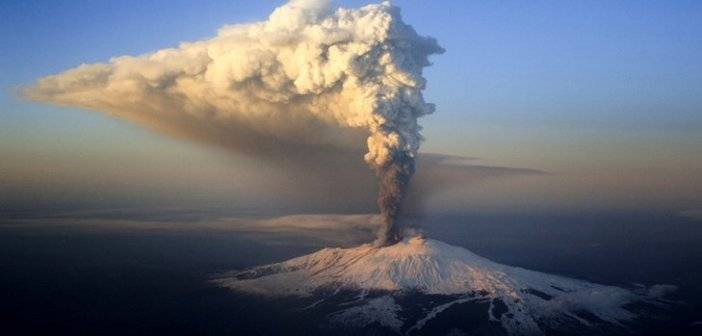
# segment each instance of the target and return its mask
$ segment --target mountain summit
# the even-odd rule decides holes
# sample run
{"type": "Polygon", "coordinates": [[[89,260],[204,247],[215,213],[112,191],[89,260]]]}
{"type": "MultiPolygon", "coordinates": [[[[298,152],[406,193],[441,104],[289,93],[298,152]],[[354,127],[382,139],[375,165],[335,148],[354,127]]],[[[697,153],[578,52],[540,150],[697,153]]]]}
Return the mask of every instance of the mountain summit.
{"type": "Polygon", "coordinates": [[[660,306],[669,302],[660,297],[674,288],[666,285],[656,285],[649,288],[640,287],[632,289],[602,285],[495,263],[460,247],[421,237],[412,237],[390,246],[378,247],[368,244],[353,248],[326,248],[317,252],[283,262],[232,273],[215,281],[220,285],[241,292],[260,295],[269,298],[294,297],[315,299],[309,309],[327,302],[340,302],[327,317],[330,321],[363,327],[374,324],[398,332],[409,334],[419,332],[433,320],[452,307],[472,303],[486,305],[488,322],[511,334],[541,334],[549,330],[608,327],[625,329],[627,323],[636,319],[635,304],[660,306]],[[405,302],[424,302],[418,307],[405,307],[405,302]],[[413,317],[402,314],[404,310],[416,312],[413,317]],[[431,298],[423,301],[420,297],[431,298]]]}

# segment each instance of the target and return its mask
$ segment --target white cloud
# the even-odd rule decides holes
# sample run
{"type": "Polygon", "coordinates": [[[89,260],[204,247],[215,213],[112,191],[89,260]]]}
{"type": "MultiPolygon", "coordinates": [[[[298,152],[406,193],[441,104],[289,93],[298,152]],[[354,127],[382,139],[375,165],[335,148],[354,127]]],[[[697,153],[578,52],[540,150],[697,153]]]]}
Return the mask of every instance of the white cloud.
{"type": "Polygon", "coordinates": [[[443,52],[434,39],[422,37],[401,20],[399,9],[385,3],[354,9],[329,10],[328,1],[294,0],[274,11],[266,21],[225,26],[211,39],[181,44],[178,48],[170,48],[139,56],[121,56],[112,58],[109,63],[82,65],[59,74],[43,78],[23,93],[33,100],[100,111],[170,135],[220,143],[256,154],[282,142],[304,145],[346,146],[349,139],[339,135],[339,129],[362,129],[368,134],[366,161],[376,167],[388,161],[392,151],[405,151],[416,154],[421,138],[417,118],[433,111],[433,105],[425,103],[421,92],[424,88],[423,68],[429,65],[428,55],[443,52]]]}

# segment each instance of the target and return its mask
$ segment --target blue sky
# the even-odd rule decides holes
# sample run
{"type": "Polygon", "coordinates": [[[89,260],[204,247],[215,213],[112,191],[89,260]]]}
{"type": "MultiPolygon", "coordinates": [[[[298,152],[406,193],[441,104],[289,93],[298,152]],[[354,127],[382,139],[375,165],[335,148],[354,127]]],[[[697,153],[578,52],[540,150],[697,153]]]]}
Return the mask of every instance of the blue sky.
{"type": "MultiPolygon", "coordinates": [[[[674,210],[702,207],[702,154],[702,36],[702,4],[698,1],[534,1],[529,3],[514,1],[394,1],[402,8],[405,21],[413,25],[419,33],[435,37],[448,52],[432,58],[435,64],[425,72],[429,82],[425,99],[437,104],[437,113],[422,120],[426,135],[425,151],[480,157],[484,164],[531,168],[558,173],[554,180],[523,185],[525,195],[533,195],[534,189],[555,199],[564,194],[574,198],[564,206],[580,206],[625,204],[636,193],[631,206],[661,203],[674,210]],[[608,181],[619,181],[614,190],[607,189],[608,181]],[[600,200],[602,192],[620,196],[600,200]]],[[[167,6],[161,1],[3,1],[0,5],[0,89],[0,154],[11,159],[0,165],[16,189],[44,180],[9,176],[39,164],[59,167],[88,166],[112,167],[118,161],[140,162],[116,181],[139,175],[146,182],[155,180],[144,176],[181,173],[165,170],[176,157],[198,159],[210,174],[218,174],[226,168],[205,149],[149,133],[136,127],[92,113],[22,101],[15,96],[14,90],[39,78],[85,63],[104,62],[118,55],[136,55],[212,36],[224,24],[263,20],[282,1],[214,1],[206,2],[170,1],[167,6]]],[[[506,187],[496,185],[493,198],[447,194],[481,204],[513,204],[506,187]]],[[[52,176],[64,176],[49,169],[37,174],[50,181],[52,176]]],[[[354,7],[365,2],[339,0],[340,5],[354,7]]],[[[54,195],[67,186],[54,183],[50,187],[54,195]]],[[[99,174],[93,173],[106,187],[118,182],[100,180],[99,174]]]]}

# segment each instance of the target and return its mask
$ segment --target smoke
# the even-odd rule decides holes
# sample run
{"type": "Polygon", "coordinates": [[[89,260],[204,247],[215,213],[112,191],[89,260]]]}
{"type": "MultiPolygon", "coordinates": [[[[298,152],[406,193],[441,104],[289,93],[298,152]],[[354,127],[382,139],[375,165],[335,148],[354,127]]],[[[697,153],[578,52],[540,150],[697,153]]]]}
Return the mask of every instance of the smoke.
{"type": "Polygon", "coordinates": [[[402,21],[399,9],[386,2],[357,9],[331,9],[326,1],[294,0],[275,10],[266,21],[222,27],[215,38],[190,43],[144,55],[115,57],[105,64],[84,64],[59,74],[43,78],[23,93],[29,99],[65,106],[74,106],[102,112],[172,136],[222,144],[251,155],[283,155],[288,147],[338,149],[353,147],[354,130],[363,130],[367,135],[365,161],[374,169],[381,183],[378,202],[384,223],[377,241],[379,245],[392,244],[401,237],[401,229],[396,223],[400,204],[414,170],[414,163],[422,139],[417,119],[434,111],[434,106],[425,102],[421,93],[425,86],[422,70],[429,65],[428,56],[444,52],[434,39],[418,35],[413,28],[402,21]]]}
{"type": "Polygon", "coordinates": [[[402,227],[398,221],[398,216],[402,199],[405,194],[410,180],[415,170],[415,153],[410,153],[401,150],[393,152],[391,159],[386,165],[375,168],[380,180],[378,203],[383,223],[379,230],[376,245],[390,245],[399,242],[402,237],[402,227]]]}

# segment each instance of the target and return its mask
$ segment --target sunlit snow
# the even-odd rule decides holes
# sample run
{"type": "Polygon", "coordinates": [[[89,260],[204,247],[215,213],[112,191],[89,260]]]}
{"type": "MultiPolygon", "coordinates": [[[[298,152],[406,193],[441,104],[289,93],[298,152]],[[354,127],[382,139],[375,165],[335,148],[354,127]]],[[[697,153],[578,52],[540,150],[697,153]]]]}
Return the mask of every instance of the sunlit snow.
{"type": "Polygon", "coordinates": [[[618,325],[636,317],[635,313],[625,308],[627,304],[638,302],[657,304],[666,303],[661,297],[675,287],[661,285],[633,290],[593,283],[499,264],[477,255],[463,248],[421,237],[412,237],[394,245],[380,248],[368,244],[353,248],[326,248],[315,253],[275,264],[258,267],[214,280],[220,285],[237,291],[262,295],[267,297],[312,296],[322,292],[332,293],[344,290],[359,291],[361,300],[370,290],[388,292],[385,296],[368,300],[364,304],[340,310],[331,318],[362,326],[377,322],[399,332],[404,323],[396,315],[401,309],[393,298],[394,293],[414,291],[425,294],[452,295],[455,299],[429,309],[422,318],[404,329],[408,332],[420,329],[430,320],[452,305],[472,301],[490,302],[489,317],[503,326],[509,333],[524,334],[541,334],[540,325],[565,318],[587,326],[592,322],[582,317],[584,312],[606,323],[618,325]],[[494,303],[498,300],[505,304],[508,311],[497,316],[492,312],[494,303]]]}

